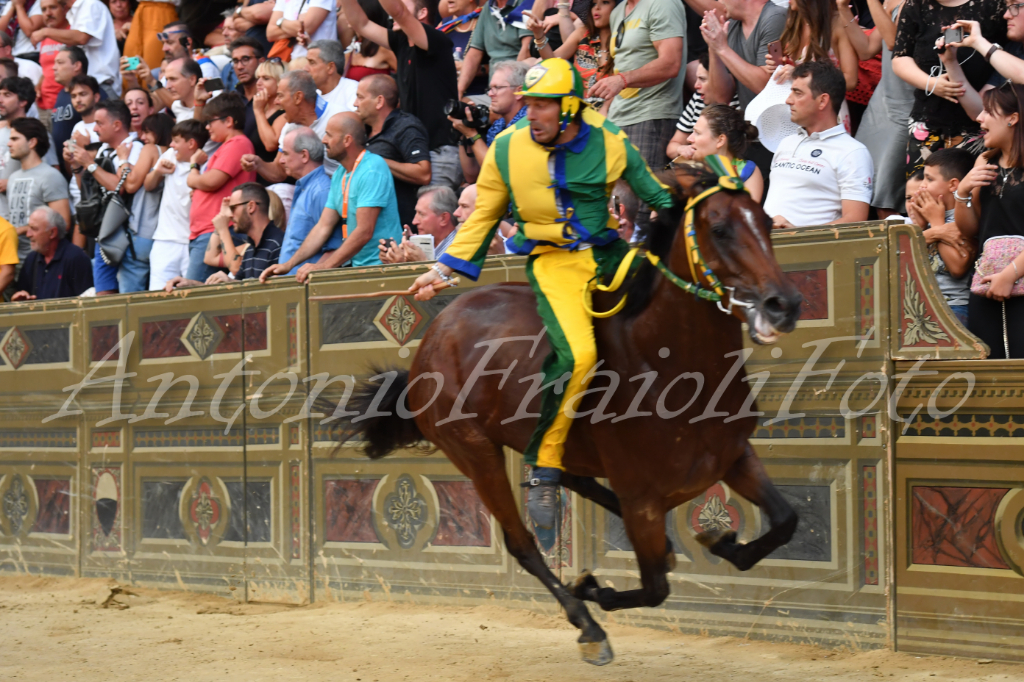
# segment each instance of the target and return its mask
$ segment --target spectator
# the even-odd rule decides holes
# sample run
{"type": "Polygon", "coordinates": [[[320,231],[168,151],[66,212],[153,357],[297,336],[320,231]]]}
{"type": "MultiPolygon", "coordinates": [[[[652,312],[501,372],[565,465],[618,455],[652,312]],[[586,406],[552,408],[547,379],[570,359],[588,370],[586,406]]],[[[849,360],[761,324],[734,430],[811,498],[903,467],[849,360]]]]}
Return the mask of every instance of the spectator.
{"type": "Polygon", "coordinates": [[[117,42],[118,52],[123,54],[127,37],[130,30],[132,19],[132,6],[129,0],[106,0],[107,6],[113,20],[115,34],[117,42]]]}
{"type": "Polygon", "coordinates": [[[194,58],[195,44],[187,24],[180,21],[175,21],[164,25],[163,32],[156,34],[162,43],[163,61],[168,62],[178,59],[190,60],[195,59],[201,70],[201,78],[216,78],[220,76],[220,69],[207,57],[194,58]]]}
{"type": "Polygon", "coordinates": [[[1006,22],[1007,43],[1005,47],[989,41],[983,34],[983,29],[978,21],[962,20],[955,22],[964,29],[964,38],[962,42],[952,44],[958,49],[964,47],[974,49],[988,60],[994,71],[987,84],[990,87],[998,87],[1008,80],[1018,83],[1024,83],[1024,28],[1024,17],[1020,13],[1021,6],[1016,3],[1007,3],[1003,18],[1006,22]]]}
{"type": "Polygon", "coordinates": [[[67,12],[67,19],[71,28],[65,29],[43,27],[34,34],[33,38],[52,38],[68,45],[81,46],[91,66],[89,73],[95,77],[109,98],[119,98],[121,91],[121,84],[118,74],[119,55],[114,30],[113,21],[105,5],[99,0],[74,0],[67,12]]]}
{"type": "MultiPolygon", "coordinates": [[[[49,129],[51,123],[52,110],[56,107],[58,96],[62,89],[62,85],[56,80],[55,69],[55,62],[57,55],[64,45],[51,37],[41,39],[35,47],[38,51],[40,65],[43,75],[38,88],[39,92],[37,103],[40,113],[40,118],[49,129]]],[[[41,7],[44,24],[49,27],[60,29],[65,29],[69,28],[66,18],[66,8],[63,0],[40,0],[37,4],[41,7]]]]}
{"type": "Polygon", "coordinates": [[[268,154],[259,156],[263,161],[272,161],[276,156],[283,127],[287,122],[284,112],[277,100],[278,82],[285,72],[282,64],[278,61],[264,61],[256,68],[256,91],[251,104],[261,144],[268,154]]]}
{"type": "Polygon", "coordinates": [[[618,179],[614,187],[610,203],[611,214],[617,221],[619,225],[618,232],[621,238],[628,243],[635,243],[635,228],[636,218],[639,210],[640,202],[635,193],[626,181],[618,179]]]}
{"type": "Polygon", "coordinates": [[[43,74],[42,68],[36,61],[15,57],[13,49],[14,42],[10,35],[6,33],[0,32],[0,58],[5,59],[13,59],[18,68],[18,75],[29,79],[36,87],[40,84],[43,74]]]}
{"type": "Polygon", "coordinates": [[[159,36],[160,28],[176,22],[178,18],[174,0],[141,0],[135,10],[132,23],[125,40],[122,52],[124,57],[142,57],[149,69],[156,69],[160,67],[163,57],[163,42],[159,36]]]}
{"type": "Polygon", "coordinates": [[[396,83],[390,76],[376,75],[364,79],[359,83],[355,102],[358,116],[369,129],[367,149],[384,158],[394,177],[395,190],[398,200],[399,214],[402,225],[412,222],[416,209],[418,187],[430,184],[431,173],[428,146],[428,134],[423,124],[414,116],[406,112],[397,110],[398,94],[396,83]]]}
{"type": "Polygon", "coordinates": [[[527,69],[526,65],[520,62],[505,61],[493,65],[489,93],[491,99],[490,113],[498,118],[487,130],[485,136],[481,136],[478,128],[473,123],[470,109],[466,109],[467,118],[465,123],[450,117],[453,127],[464,137],[460,150],[460,157],[464,178],[475,180],[490,145],[498,134],[525,116],[527,111],[522,95],[517,94],[522,87],[527,69]]]}
{"type": "MultiPolygon", "coordinates": [[[[56,149],[62,150],[66,142],[70,138],[75,125],[82,119],[74,109],[71,101],[70,88],[72,80],[75,76],[88,73],[88,60],[83,50],[77,46],[65,47],[58,52],[54,60],[54,78],[62,88],[58,94],[51,118],[51,131],[56,149]]],[[[59,169],[67,176],[71,176],[64,162],[63,156],[58,156],[59,169]]]]}
{"type": "MultiPolygon", "coordinates": [[[[436,28],[448,36],[452,41],[454,48],[453,54],[457,73],[461,75],[463,61],[468,52],[470,40],[478,22],[481,11],[479,0],[441,0],[439,7],[442,11],[442,15],[447,17],[436,28]]],[[[465,91],[465,95],[481,95],[485,93],[487,88],[487,80],[485,67],[481,66],[465,91]]],[[[375,22],[382,25],[380,21],[375,22]]]]}
{"type": "MultiPolygon", "coordinates": [[[[297,127],[283,137],[278,162],[289,177],[296,180],[290,215],[280,256],[280,262],[288,262],[298,250],[319,219],[328,200],[331,187],[331,180],[322,167],[325,152],[324,145],[314,131],[307,127],[297,127]]],[[[296,264],[287,274],[297,274],[298,269],[307,262],[316,262],[324,253],[337,249],[342,243],[341,230],[335,230],[319,251],[307,260],[296,264]]]]}
{"type": "Polygon", "coordinates": [[[32,40],[33,33],[43,26],[44,20],[39,2],[27,2],[23,0],[9,2],[0,16],[0,33],[4,33],[9,37],[14,35],[13,48],[13,54],[17,56],[29,54],[35,51],[32,40]],[[11,21],[16,21],[17,31],[12,31],[11,21]]]}
{"type": "MultiPolygon", "coordinates": [[[[722,0],[721,4],[729,21],[727,32],[716,14],[707,14],[708,7],[701,7],[700,12],[705,18],[700,30],[709,49],[708,78],[705,94],[710,102],[729,103],[735,96],[739,101],[739,109],[744,110],[753,98],[762,91],[772,74],[765,67],[769,44],[779,40],[786,24],[787,10],[768,0],[722,0]]],[[[690,6],[698,4],[691,1],[690,6]]]]}
{"type": "Polygon", "coordinates": [[[402,235],[393,180],[386,163],[381,157],[365,149],[366,139],[365,127],[356,114],[347,112],[332,116],[323,139],[328,154],[341,163],[345,170],[333,177],[328,201],[319,220],[296,253],[286,262],[269,268],[259,277],[263,281],[272,276],[284,274],[318,254],[335,232],[342,232],[342,243],[338,248],[324,255],[315,263],[308,262],[297,270],[296,279],[303,283],[312,271],[338,267],[350,262],[355,267],[380,264],[378,239],[400,239],[402,235]]]}
{"type": "Polygon", "coordinates": [[[435,260],[445,252],[455,237],[457,230],[457,220],[455,215],[459,206],[455,193],[448,186],[426,186],[419,189],[413,223],[418,235],[432,237],[433,249],[433,258],[429,257],[418,245],[410,240],[411,234],[406,224],[401,243],[381,239],[378,247],[382,263],[396,263],[435,260]]]}
{"type": "Polygon", "coordinates": [[[342,76],[345,68],[345,55],[340,43],[335,39],[316,41],[310,44],[306,56],[308,63],[308,69],[321,96],[327,101],[330,114],[354,110],[357,82],[342,76]]]}
{"type": "Polygon", "coordinates": [[[255,154],[253,144],[243,133],[245,106],[243,98],[236,93],[223,93],[210,101],[205,108],[205,121],[212,141],[220,145],[209,159],[204,172],[200,172],[201,165],[206,161],[206,153],[201,150],[196,151],[191,158],[190,174],[187,178],[187,186],[194,190],[190,212],[190,240],[189,251],[190,265],[187,275],[188,279],[204,282],[215,270],[202,261],[213,229],[213,218],[219,212],[221,203],[239,185],[256,180],[255,172],[244,170],[240,165],[242,157],[255,154]]]}
{"type": "MultiPolygon", "coordinates": [[[[610,19],[613,8],[622,0],[595,0],[589,7],[581,21],[577,20],[577,25],[573,24],[567,3],[558,3],[559,30],[568,37],[557,50],[553,50],[545,36],[543,22],[536,21],[531,14],[527,22],[534,34],[534,41],[541,59],[556,57],[573,61],[583,79],[585,99],[589,97],[589,90],[597,81],[610,75],[613,63],[610,57],[611,37],[610,19]]],[[[604,100],[595,100],[591,103],[603,113],[607,111],[604,100]]]]}
{"type": "Polygon", "coordinates": [[[837,124],[837,117],[845,96],[846,82],[842,72],[829,61],[808,61],[796,67],[792,75],[792,90],[786,101],[790,108],[792,121],[802,128],[800,132],[785,138],[781,141],[772,161],[770,185],[764,207],[776,228],[865,221],[871,197],[873,168],[868,150],[848,134],[842,124],[837,124]]]}
{"type": "MultiPolygon", "coordinates": [[[[259,134],[257,121],[253,106],[253,99],[257,91],[256,69],[264,62],[264,53],[261,45],[254,38],[244,37],[238,39],[228,47],[231,57],[231,62],[238,82],[234,91],[242,97],[245,104],[245,115],[243,129],[245,136],[252,142],[257,155],[266,160],[272,160],[276,152],[276,145],[271,150],[265,147],[259,134]]],[[[205,80],[199,80],[195,92],[195,106],[200,109],[212,95],[205,88],[205,80]]],[[[203,119],[202,114],[196,117],[203,119]]]]}
{"type": "Polygon", "coordinates": [[[19,237],[13,225],[5,219],[0,218],[0,302],[6,299],[6,290],[15,279],[20,260],[18,253],[19,247],[19,237]]]}
{"type": "Polygon", "coordinates": [[[755,163],[743,159],[749,144],[758,138],[758,129],[743,119],[742,113],[731,107],[715,103],[705,109],[694,126],[694,130],[688,141],[694,152],[693,160],[703,160],[715,156],[723,158],[732,164],[754,201],[761,202],[764,190],[764,180],[755,163]]]}
{"type": "Polygon", "coordinates": [[[10,156],[21,167],[11,172],[7,184],[10,221],[15,227],[18,237],[18,258],[23,263],[31,250],[27,234],[29,217],[33,211],[41,206],[46,206],[58,212],[64,219],[66,224],[70,224],[70,211],[67,184],[60,172],[42,160],[49,154],[51,142],[44,126],[39,120],[27,118],[17,118],[10,122],[8,147],[10,156]]]}
{"type": "Polygon", "coordinates": [[[872,157],[875,173],[871,205],[881,220],[902,212],[906,169],[906,151],[909,118],[914,98],[914,88],[894,74],[892,67],[892,51],[896,36],[896,22],[905,3],[899,3],[891,13],[886,12],[880,0],[868,0],[867,4],[877,30],[868,36],[858,27],[849,24],[845,13],[841,11],[844,28],[862,61],[881,51],[882,55],[881,78],[868,103],[855,138],[867,147],[872,157]]]}
{"type": "MultiPolygon", "coordinates": [[[[219,52],[230,57],[229,45],[245,34],[234,28],[235,14],[234,10],[228,10],[221,14],[224,18],[221,30],[222,45],[207,51],[207,55],[212,57],[219,52]]],[[[234,90],[238,83],[233,64],[229,61],[220,68],[220,76],[227,91],[234,90]]],[[[259,45],[265,54],[267,49],[264,42],[254,37],[255,42],[259,45]]]]}
{"type": "Polygon", "coordinates": [[[954,220],[955,195],[961,181],[974,166],[974,157],[966,149],[939,149],[927,158],[923,172],[923,183],[914,195],[907,208],[915,223],[922,227],[928,248],[928,258],[940,290],[953,312],[964,325],[968,325],[968,306],[972,263],[977,252],[976,246],[962,235],[954,220]]]}
{"type": "MultiPolygon", "coordinates": [[[[698,64],[694,87],[694,93],[676,124],[676,131],[669,143],[666,152],[667,157],[672,161],[680,157],[684,159],[693,159],[693,149],[688,140],[694,129],[694,125],[700,116],[706,105],[704,94],[709,78],[709,57],[707,53],[702,53],[698,58],[698,64]]],[[[739,99],[734,95],[729,105],[740,110],[739,99]]]]}
{"type": "Polygon", "coordinates": [[[266,32],[267,26],[275,6],[275,0],[243,0],[242,4],[234,7],[234,28],[248,36],[257,39],[268,54],[273,44],[267,40],[266,32]]]}
{"type": "Polygon", "coordinates": [[[156,113],[151,95],[145,90],[139,87],[131,87],[125,91],[123,100],[128,107],[131,117],[131,131],[137,135],[141,133],[143,122],[150,116],[156,113]]]}
{"type": "Polygon", "coordinates": [[[167,282],[176,277],[185,277],[188,273],[190,262],[189,253],[191,192],[187,184],[192,157],[205,146],[210,137],[203,123],[191,119],[174,124],[170,148],[163,153],[157,165],[146,177],[144,185],[146,190],[154,192],[162,188],[157,225],[150,254],[150,290],[162,290],[167,282]]]}
{"type": "MultiPolygon", "coordinates": [[[[348,59],[346,68],[345,77],[358,82],[367,76],[376,74],[393,75],[397,68],[397,58],[393,51],[365,37],[356,35],[353,39],[356,49],[346,49],[348,59]]],[[[360,8],[366,13],[368,20],[380,26],[388,26],[391,22],[389,16],[377,0],[358,0],[360,8]]]]}
{"type": "Polygon", "coordinates": [[[307,49],[302,41],[296,42],[301,33],[306,35],[310,41],[337,39],[337,4],[332,0],[276,0],[266,28],[266,37],[270,42],[287,41],[291,46],[291,58],[307,56],[307,49]]]}
{"type": "Polygon", "coordinates": [[[190,59],[177,59],[168,63],[164,71],[165,88],[158,89],[154,92],[152,88],[148,88],[166,103],[168,94],[171,98],[170,109],[177,123],[195,117],[195,95],[197,83],[202,77],[202,72],[197,63],[190,59]]]}
{"type": "Polygon", "coordinates": [[[100,101],[101,89],[95,78],[84,75],[79,75],[72,80],[71,90],[72,105],[81,120],[73,127],[72,138],[77,141],[81,135],[86,139],[87,143],[94,143],[99,141],[94,132],[95,124],[95,107],[100,101]]]}
{"type": "MultiPolygon", "coordinates": [[[[1004,8],[1002,0],[977,0],[951,7],[927,0],[907,0],[899,18],[897,37],[893,52],[892,69],[902,79],[916,88],[914,105],[911,111],[910,136],[907,147],[907,173],[922,166],[929,153],[943,147],[957,147],[974,148],[980,133],[979,126],[958,101],[968,94],[962,81],[957,81],[948,73],[942,73],[942,63],[934,47],[943,27],[961,20],[977,21],[983,33],[998,43],[1006,39],[1006,22],[1001,19],[1004,8]]],[[[969,48],[958,52],[958,61],[962,63],[961,71],[974,90],[980,89],[992,75],[992,68],[982,55],[969,60],[974,51],[969,48]]]]}
{"type": "Polygon", "coordinates": [[[17,291],[12,297],[11,301],[40,300],[78,296],[93,286],[92,268],[88,256],[79,248],[65,239],[67,223],[59,213],[48,207],[39,207],[29,217],[28,232],[32,252],[24,262],[16,284],[17,291]]]}
{"type": "MultiPolygon", "coordinates": [[[[9,144],[13,121],[25,117],[35,99],[35,91],[28,79],[17,77],[9,77],[0,81],[0,116],[6,125],[0,127],[0,217],[10,220],[11,216],[8,201],[8,181],[11,175],[20,168],[20,161],[12,156],[9,144]]],[[[57,166],[56,154],[51,147],[43,150],[43,160],[47,165],[57,166]]],[[[48,139],[48,146],[52,145],[52,140],[48,139]]]]}
{"type": "Polygon", "coordinates": [[[468,51],[465,55],[458,83],[458,99],[467,91],[485,57],[494,65],[500,62],[524,60],[530,58],[530,44],[533,37],[531,32],[524,28],[518,28],[514,25],[513,14],[521,14],[525,0],[488,0],[485,9],[480,15],[475,29],[470,39],[468,51]]]}
{"type": "Polygon", "coordinates": [[[779,68],[770,55],[766,58],[766,65],[774,71],[773,76],[777,82],[782,83],[791,79],[793,65],[809,61],[833,61],[843,72],[847,90],[853,90],[857,86],[859,63],[856,52],[840,25],[835,4],[828,2],[820,3],[815,0],[792,0],[784,29],[780,38],[783,55],[792,63],[779,68]]]}
{"type": "Polygon", "coordinates": [[[999,244],[999,237],[1024,238],[1024,224],[1020,219],[1024,211],[1024,87],[1008,82],[983,94],[983,110],[978,120],[987,152],[978,157],[974,167],[960,183],[956,194],[955,221],[961,233],[981,245],[982,254],[978,262],[980,284],[988,284],[985,295],[977,294],[973,285],[968,304],[968,329],[990,347],[989,359],[1024,358],[1024,297],[1010,295],[1024,268],[1024,254],[1017,245],[1011,248],[1017,253],[1010,264],[1000,271],[985,275],[980,271],[987,258],[986,251],[999,244]]]}
{"type": "MultiPolygon", "coordinates": [[[[95,183],[106,192],[116,192],[122,176],[137,163],[143,147],[141,142],[130,137],[130,113],[126,105],[118,99],[109,99],[96,104],[94,131],[101,145],[97,151],[90,151],[85,146],[66,147],[64,153],[65,161],[69,163],[79,189],[86,183],[95,183]]],[[[119,266],[108,262],[100,256],[100,244],[96,243],[93,261],[93,278],[97,296],[119,293],[119,266]]],[[[125,195],[125,204],[130,207],[132,200],[126,181],[121,188],[121,193],[125,195]]],[[[130,258],[130,254],[126,254],[124,258],[130,258]]]]}

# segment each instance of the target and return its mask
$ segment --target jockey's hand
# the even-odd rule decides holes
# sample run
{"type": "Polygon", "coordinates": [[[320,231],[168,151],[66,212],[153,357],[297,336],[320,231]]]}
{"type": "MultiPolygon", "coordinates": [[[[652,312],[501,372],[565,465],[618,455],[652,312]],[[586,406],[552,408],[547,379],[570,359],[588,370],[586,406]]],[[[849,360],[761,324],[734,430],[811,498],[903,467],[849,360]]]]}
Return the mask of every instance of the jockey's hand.
{"type": "MultiPolygon", "coordinates": [[[[434,297],[436,293],[447,286],[435,270],[431,268],[417,279],[409,289],[409,293],[414,294],[415,299],[421,301],[427,301],[434,297]]],[[[442,269],[447,271],[446,274],[450,275],[452,270],[443,265],[439,265],[442,269]]]]}

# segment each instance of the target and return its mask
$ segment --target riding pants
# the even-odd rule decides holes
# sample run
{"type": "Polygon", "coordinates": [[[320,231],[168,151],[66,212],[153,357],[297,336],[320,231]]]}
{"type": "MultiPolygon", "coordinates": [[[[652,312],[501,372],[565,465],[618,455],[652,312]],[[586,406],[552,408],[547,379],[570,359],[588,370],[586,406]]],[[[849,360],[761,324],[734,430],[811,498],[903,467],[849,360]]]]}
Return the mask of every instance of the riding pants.
{"type": "Polygon", "coordinates": [[[546,334],[551,349],[542,366],[543,378],[540,417],[524,454],[527,463],[540,467],[551,467],[564,470],[562,463],[564,447],[573,418],[566,414],[565,406],[572,398],[586,389],[586,377],[597,362],[597,351],[592,319],[583,306],[584,296],[590,281],[609,264],[614,268],[625,249],[625,244],[618,239],[612,246],[590,248],[574,251],[558,249],[530,256],[526,268],[526,274],[538,300],[538,311],[546,328],[546,334]],[[568,381],[559,381],[568,373],[568,381]]]}

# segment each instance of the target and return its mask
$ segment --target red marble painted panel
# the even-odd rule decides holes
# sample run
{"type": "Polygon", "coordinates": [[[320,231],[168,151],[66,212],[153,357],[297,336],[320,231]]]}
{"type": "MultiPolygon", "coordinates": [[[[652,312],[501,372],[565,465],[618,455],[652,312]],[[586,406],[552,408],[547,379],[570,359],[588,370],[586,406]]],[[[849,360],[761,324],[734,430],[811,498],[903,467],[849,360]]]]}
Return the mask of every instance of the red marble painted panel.
{"type": "Polygon", "coordinates": [[[182,343],[180,338],[190,323],[191,318],[143,322],[142,327],[142,355],[143,359],[189,356],[189,351],[182,343]]]}
{"type": "Polygon", "coordinates": [[[53,533],[65,535],[69,534],[70,480],[66,479],[34,479],[39,501],[37,518],[30,532],[53,533]]]}
{"type": "Polygon", "coordinates": [[[362,542],[371,543],[380,542],[372,523],[372,507],[373,493],[380,479],[336,479],[324,481],[325,528],[324,539],[330,542],[362,542]]]}
{"type": "Polygon", "coordinates": [[[467,546],[488,547],[491,543],[491,519],[490,514],[479,497],[471,481],[433,481],[439,503],[439,515],[437,532],[431,544],[437,546],[467,546]]]}
{"type": "Polygon", "coordinates": [[[827,269],[816,269],[814,270],[806,270],[790,271],[785,273],[786,277],[797,287],[803,296],[800,320],[812,320],[827,319],[829,314],[828,305],[828,298],[827,269]]]}
{"type": "Polygon", "coordinates": [[[266,312],[247,313],[244,317],[239,314],[233,314],[214,317],[214,321],[221,329],[224,336],[214,352],[219,353],[236,353],[242,351],[243,335],[244,334],[244,347],[245,351],[265,350],[267,346],[266,312]]]}
{"type": "Polygon", "coordinates": [[[247,351],[262,350],[266,350],[268,346],[267,329],[267,313],[264,311],[245,314],[244,321],[245,347],[247,351]]]}
{"type": "Polygon", "coordinates": [[[217,316],[213,318],[216,325],[218,325],[223,333],[223,338],[213,352],[218,353],[237,353],[242,351],[242,315],[238,314],[231,314],[229,315],[217,316]]]}
{"type": "MultiPolygon", "coordinates": [[[[111,325],[93,326],[90,331],[90,360],[93,362],[100,362],[104,357],[119,341],[119,326],[115,324],[111,325]]],[[[109,356],[108,360],[119,360],[120,348],[109,356]]]]}
{"type": "Polygon", "coordinates": [[[915,486],[912,490],[912,560],[915,564],[1004,569],[1009,568],[1000,555],[995,535],[995,515],[998,505],[1009,489],[915,486]]]}

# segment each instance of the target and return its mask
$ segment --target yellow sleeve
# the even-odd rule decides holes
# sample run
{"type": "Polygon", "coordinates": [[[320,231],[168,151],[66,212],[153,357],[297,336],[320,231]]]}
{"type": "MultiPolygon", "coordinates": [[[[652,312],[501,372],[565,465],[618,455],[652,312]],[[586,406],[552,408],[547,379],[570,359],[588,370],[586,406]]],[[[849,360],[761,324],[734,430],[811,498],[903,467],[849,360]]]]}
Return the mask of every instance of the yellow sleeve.
{"type": "Polygon", "coordinates": [[[0,265],[19,264],[18,251],[18,236],[15,227],[8,221],[0,217],[0,265]]]}

